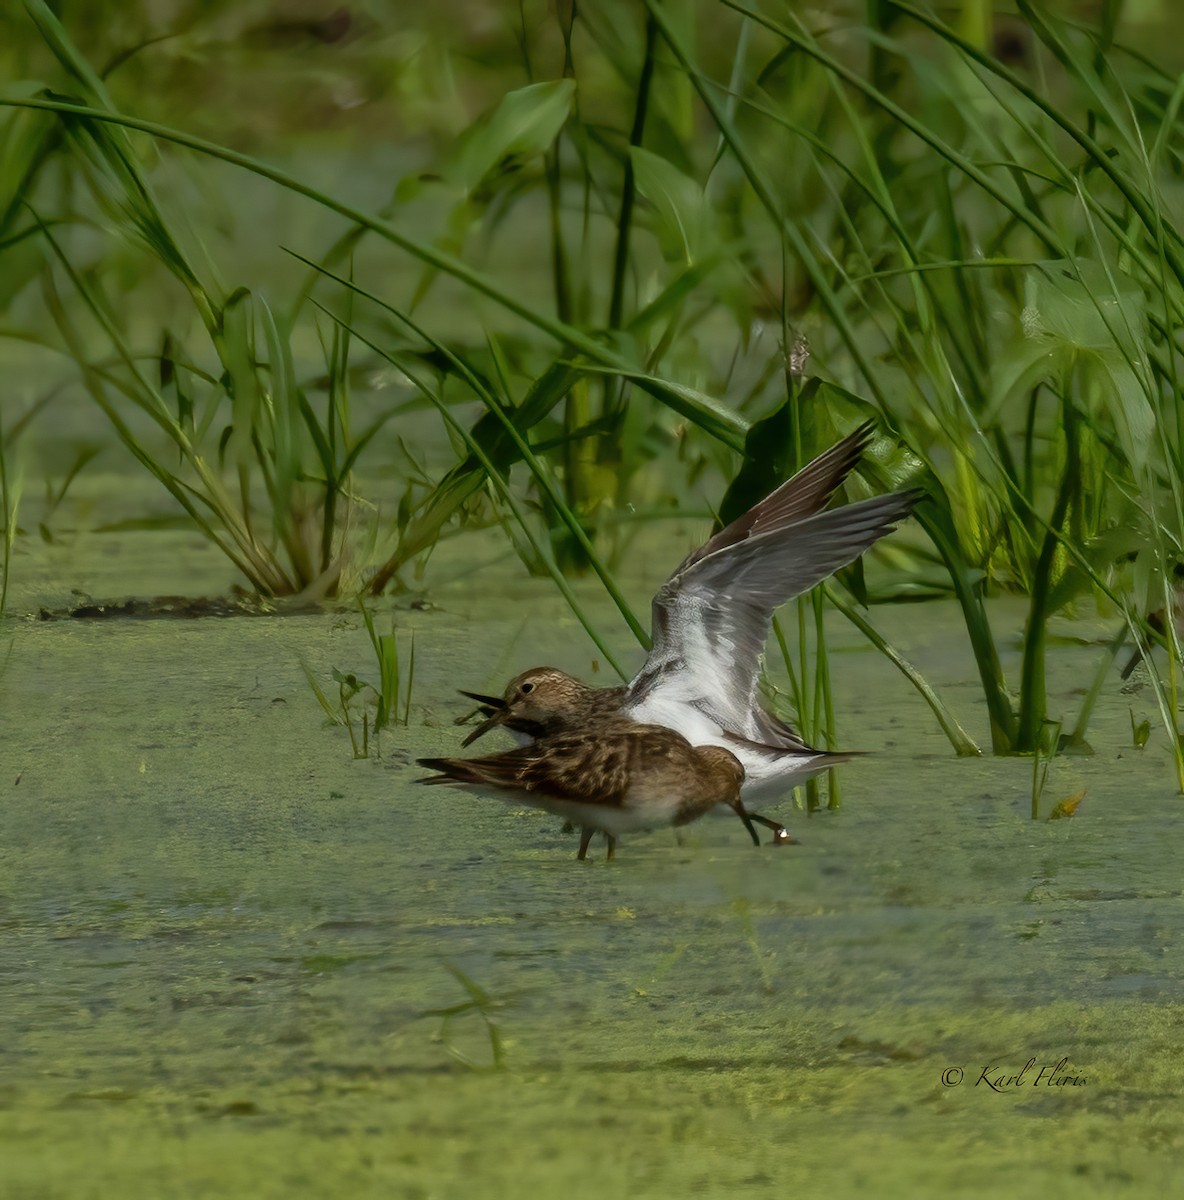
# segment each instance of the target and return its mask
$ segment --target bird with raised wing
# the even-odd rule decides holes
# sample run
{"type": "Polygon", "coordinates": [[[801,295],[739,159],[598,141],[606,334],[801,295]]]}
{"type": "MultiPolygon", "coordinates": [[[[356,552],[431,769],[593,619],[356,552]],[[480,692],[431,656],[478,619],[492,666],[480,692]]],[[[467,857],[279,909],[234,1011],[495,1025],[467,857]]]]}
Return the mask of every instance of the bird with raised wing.
{"type": "Polygon", "coordinates": [[[613,715],[677,731],[695,746],[717,745],[732,752],[745,768],[744,798],[781,794],[792,785],[855,755],[820,750],[805,743],[788,724],[764,707],[760,691],[761,658],[776,609],[852,562],[909,514],[922,494],[914,490],[875,497],[825,511],[825,506],[857,463],[873,437],[870,422],[858,428],[689,555],[656,594],[652,607],[652,649],[638,674],[627,687],[594,688],[553,667],[533,668],[513,678],[501,697],[463,692],[478,702],[485,719],[465,738],[465,746],[491,729],[502,725],[524,740],[575,731],[596,720],[613,715]]]}

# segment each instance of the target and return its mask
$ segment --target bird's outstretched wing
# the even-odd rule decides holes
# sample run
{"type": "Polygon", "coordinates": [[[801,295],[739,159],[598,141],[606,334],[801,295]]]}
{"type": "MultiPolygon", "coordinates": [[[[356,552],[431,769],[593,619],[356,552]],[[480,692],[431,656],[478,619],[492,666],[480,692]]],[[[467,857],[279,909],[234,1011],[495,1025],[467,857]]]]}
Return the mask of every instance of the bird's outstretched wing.
{"type": "Polygon", "coordinates": [[[870,421],[861,425],[832,447],[811,461],[761,501],[717,533],[688,556],[673,573],[673,579],[702,559],[727,547],[771,529],[787,526],[821,511],[857,464],[873,437],[874,423],[870,421]]]}
{"type": "MultiPolygon", "coordinates": [[[[760,661],[775,609],[852,562],[910,512],[922,494],[913,491],[882,496],[802,517],[800,505],[783,496],[783,487],[691,556],[654,597],[652,623],[653,647],[640,673],[629,686],[628,703],[634,710],[645,700],[647,709],[665,702],[695,706],[726,729],[757,742],[788,747],[801,739],[761,706],[758,688],[760,661]]],[[[813,498],[830,492],[815,487],[813,498]]]]}

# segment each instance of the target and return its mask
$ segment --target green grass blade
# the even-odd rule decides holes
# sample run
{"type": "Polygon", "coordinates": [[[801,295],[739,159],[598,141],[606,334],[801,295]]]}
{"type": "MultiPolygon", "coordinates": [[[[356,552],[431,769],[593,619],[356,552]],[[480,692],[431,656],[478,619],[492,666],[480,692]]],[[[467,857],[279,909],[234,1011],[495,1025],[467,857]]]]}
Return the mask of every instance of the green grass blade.
{"type": "Polygon", "coordinates": [[[981,751],[975,741],[924,677],[855,607],[839,596],[832,586],[825,585],[826,597],[875,647],[897,667],[922,697],[930,708],[957,755],[964,757],[981,756],[981,751]]]}
{"type": "Polygon", "coordinates": [[[12,553],[16,534],[20,489],[10,477],[8,451],[10,443],[6,440],[3,424],[3,413],[0,411],[0,515],[4,520],[4,532],[2,574],[0,578],[0,618],[5,614],[11,574],[12,553]]]}
{"type": "Polygon", "coordinates": [[[411,629],[409,655],[402,724],[408,728],[410,721],[410,714],[415,668],[415,644],[414,629],[411,629]]]}
{"type": "Polygon", "coordinates": [[[331,722],[336,725],[345,725],[346,721],[339,707],[333,705],[317,680],[312,670],[305,661],[301,659],[300,666],[315,697],[331,722]]]}

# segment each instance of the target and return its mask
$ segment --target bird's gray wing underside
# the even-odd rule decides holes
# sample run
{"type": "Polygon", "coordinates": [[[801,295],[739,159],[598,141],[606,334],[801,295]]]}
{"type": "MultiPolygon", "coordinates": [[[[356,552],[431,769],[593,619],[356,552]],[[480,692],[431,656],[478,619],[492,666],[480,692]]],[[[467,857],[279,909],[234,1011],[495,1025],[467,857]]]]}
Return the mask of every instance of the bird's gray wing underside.
{"type": "Polygon", "coordinates": [[[917,493],[899,493],[866,500],[760,532],[705,556],[670,579],[653,602],[653,649],[629,690],[631,701],[664,693],[708,712],[726,729],[763,743],[788,746],[799,740],[792,730],[764,710],[758,688],[761,658],[775,610],[856,559],[907,514],[916,502],[917,493]]]}

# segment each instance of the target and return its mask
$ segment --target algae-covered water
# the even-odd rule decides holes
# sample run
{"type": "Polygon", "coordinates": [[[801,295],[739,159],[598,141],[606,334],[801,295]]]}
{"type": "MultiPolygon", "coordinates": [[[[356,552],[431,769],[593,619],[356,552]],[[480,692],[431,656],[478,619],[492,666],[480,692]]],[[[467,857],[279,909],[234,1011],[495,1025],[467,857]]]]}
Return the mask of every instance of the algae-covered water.
{"type": "MultiPolygon", "coordinates": [[[[416,662],[410,727],[384,733],[377,756],[353,761],[345,731],[327,727],[300,668],[369,671],[369,644],[356,612],[203,620],[40,620],[24,617],[80,586],[98,596],[226,590],[228,570],[192,536],[162,533],[97,536],[81,548],[44,547],[20,562],[0,647],[0,959],[0,1194],[7,1200],[104,1197],[876,1195],[1145,1196],[1179,1194],[1184,966],[1181,962],[1180,806],[1160,729],[1142,752],[1131,747],[1130,714],[1155,717],[1149,695],[1109,685],[1090,733],[1097,754],[1053,763],[1043,806],[1087,788],[1074,819],[1030,821],[1031,760],[956,760],[903,678],[844,625],[831,628],[844,744],[875,752],[844,769],[843,809],[810,817],[781,808],[800,846],[753,849],[738,822],[721,818],[623,841],[616,863],[575,862],[575,840],[547,815],[415,783],[414,757],[457,750],[458,686],[483,689],[544,660],[591,677],[593,650],[546,582],[525,580],[515,563],[475,578],[441,565],[429,608],[395,614],[402,637],[414,630],[416,662]]],[[[952,609],[934,605],[877,609],[877,617],[978,732],[985,726],[952,609]]],[[[1074,712],[1099,656],[1100,625],[1054,650],[1051,706],[1074,712]]],[[[682,541],[631,586],[641,606],[682,541]]],[[[1001,604],[991,614],[1001,629],[1019,628],[1021,610],[1001,604]]]]}

